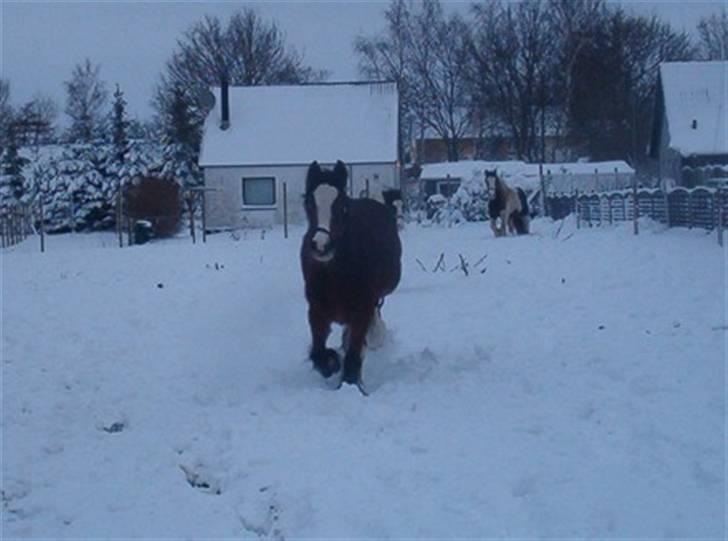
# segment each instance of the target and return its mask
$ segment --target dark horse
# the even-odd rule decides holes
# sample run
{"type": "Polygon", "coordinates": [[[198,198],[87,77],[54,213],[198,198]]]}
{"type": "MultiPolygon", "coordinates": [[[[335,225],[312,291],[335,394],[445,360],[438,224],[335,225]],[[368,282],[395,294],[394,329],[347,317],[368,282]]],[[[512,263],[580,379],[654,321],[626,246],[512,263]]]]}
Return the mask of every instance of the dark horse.
{"type": "Polygon", "coordinates": [[[309,305],[308,316],[312,338],[310,357],[316,369],[327,379],[342,369],[342,365],[338,352],[325,346],[333,322],[345,326],[342,382],[355,385],[364,393],[361,378],[363,348],[367,342],[367,333],[379,324],[379,310],[385,297],[397,287],[401,274],[401,245],[397,229],[396,215],[388,206],[371,199],[351,199],[346,195],[347,167],[339,160],[333,170],[323,170],[315,160],[308,169],[304,205],[309,225],[301,246],[301,262],[305,285],[305,294],[309,305]]]}
{"type": "Polygon", "coordinates": [[[525,192],[519,187],[512,189],[498,176],[496,171],[485,170],[486,182],[491,193],[491,197],[488,204],[488,212],[492,229],[496,237],[505,235],[509,232],[521,235],[529,234],[529,209],[525,192]],[[500,218],[500,225],[497,224],[500,218]]]}
{"type": "Polygon", "coordinates": [[[385,205],[391,209],[395,214],[399,231],[403,230],[405,225],[404,210],[404,203],[401,190],[397,189],[387,189],[382,192],[382,197],[385,205]]]}

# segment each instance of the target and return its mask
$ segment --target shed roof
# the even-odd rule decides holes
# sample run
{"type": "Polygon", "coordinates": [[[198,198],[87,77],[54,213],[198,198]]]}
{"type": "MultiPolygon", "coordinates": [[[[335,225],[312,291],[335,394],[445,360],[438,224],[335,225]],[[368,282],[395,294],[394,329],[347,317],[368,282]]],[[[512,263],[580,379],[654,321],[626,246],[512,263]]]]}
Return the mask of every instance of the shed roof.
{"type": "Polygon", "coordinates": [[[226,130],[220,129],[221,113],[219,88],[212,89],[217,101],[205,120],[200,160],[200,166],[273,165],[307,164],[314,160],[324,163],[334,163],[338,158],[348,163],[394,163],[397,159],[398,111],[398,97],[396,84],[391,82],[362,83],[312,84],[292,86],[271,86],[229,87],[230,127],[226,130]]]}
{"type": "MultiPolygon", "coordinates": [[[[444,162],[423,164],[420,176],[421,180],[451,178],[465,180],[477,175],[482,175],[485,170],[495,170],[506,179],[526,189],[538,189],[540,185],[539,165],[516,160],[508,161],[494,161],[464,160],[457,162],[444,162]]],[[[553,175],[586,177],[594,175],[595,171],[605,175],[610,175],[615,173],[631,175],[636,172],[625,161],[608,161],[604,162],[545,163],[543,163],[543,174],[549,173],[553,175]]]]}
{"type": "Polygon", "coordinates": [[[728,153],[728,129],[726,104],[728,103],[728,89],[726,82],[728,71],[728,62],[724,61],[669,62],[660,64],[660,76],[669,131],[669,146],[683,155],[711,155],[728,153]]]}

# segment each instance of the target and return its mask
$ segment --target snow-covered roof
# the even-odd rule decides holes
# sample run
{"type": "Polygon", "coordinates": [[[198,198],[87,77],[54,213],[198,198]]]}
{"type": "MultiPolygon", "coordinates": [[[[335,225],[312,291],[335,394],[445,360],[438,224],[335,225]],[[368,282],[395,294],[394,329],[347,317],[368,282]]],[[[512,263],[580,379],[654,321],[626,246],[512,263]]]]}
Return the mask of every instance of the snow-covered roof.
{"type": "Polygon", "coordinates": [[[443,178],[450,177],[458,178],[469,177],[474,171],[493,170],[495,169],[504,174],[523,173],[531,173],[538,175],[538,164],[527,164],[521,161],[493,161],[471,160],[463,160],[456,162],[450,162],[428,163],[422,165],[421,179],[443,178]]]}
{"type": "MultiPolygon", "coordinates": [[[[456,162],[446,162],[423,164],[420,179],[441,179],[449,177],[463,180],[482,174],[484,170],[495,170],[507,180],[526,189],[538,189],[540,184],[539,169],[539,164],[531,164],[520,161],[493,161],[465,160],[456,162]]],[[[542,165],[544,174],[551,173],[551,175],[593,175],[595,170],[602,174],[612,174],[616,171],[620,174],[634,174],[635,170],[623,161],[607,161],[605,162],[546,163],[542,165]]]]}
{"type": "Polygon", "coordinates": [[[596,170],[601,174],[614,173],[615,171],[620,174],[634,174],[635,170],[625,162],[620,160],[613,161],[591,162],[548,163],[544,163],[543,168],[545,173],[549,172],[552,174],[562,174],[583,175],[594,174],[596,170]]]}
{"type": "Polygon", "coordinates": [[[712,61],[710,62],[669,62],[660,64],[660,74],[670,139],[669,146],[683,155],[704,154],[710,155],[728,153],[728,130],[726,104],[728,100],[728,89],[726,82],[728,71],[728,61],[712,61]]]}
{"type": "MultiPolygon", "coordinates": [[[[396,83],[339,83],[285,86],[229,87],[230,127],[226,130],[221,130],[221,100],[216,98],[216,103],[205,121],[200,160],[200,166],[266,165],[307,164],[314,160],[324,163],[332,163],[339,159],[349,163],[388,163],[397,161],[398,97],[396,83]]],[[[215,88],[212,93],[219,98],[221,89],[215,88]]]]}

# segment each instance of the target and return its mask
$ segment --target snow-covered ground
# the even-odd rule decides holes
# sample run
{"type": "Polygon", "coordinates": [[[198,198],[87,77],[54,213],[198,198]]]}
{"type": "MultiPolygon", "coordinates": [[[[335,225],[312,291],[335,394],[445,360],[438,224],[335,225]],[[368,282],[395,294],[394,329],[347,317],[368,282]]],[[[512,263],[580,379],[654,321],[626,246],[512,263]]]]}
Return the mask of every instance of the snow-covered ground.
{"type": "Polygon", "coordinates": [[[449,229],[412,226],[404,232],[403,281],[383,309],[391,333],[384,349],[367,352],[363,373],[371,394],[367,399],[350,387],[332,391],[306,362],[309,338],[297,254],[301,229],[284,241],[281,231],[251,232],[236,241],[226,234],[194,246],[185,238],[119,250],[112,235],[70,235],[48,238],[47,253],[39,254],[35,238],[2,254],[2,538],[464,538],[722,538],[725,532],[725,453],[726,253],[704,231],[664,230],[647,223],[636,239],[627,223],[612,228],[580,230],[536,220],[531,237],[495,239],[485,223],[449,229]],[[447,271],[431,272],[443,252],[447,271]],[[470,265],[468,276],[457,267],[460,254],[470,265]]]}

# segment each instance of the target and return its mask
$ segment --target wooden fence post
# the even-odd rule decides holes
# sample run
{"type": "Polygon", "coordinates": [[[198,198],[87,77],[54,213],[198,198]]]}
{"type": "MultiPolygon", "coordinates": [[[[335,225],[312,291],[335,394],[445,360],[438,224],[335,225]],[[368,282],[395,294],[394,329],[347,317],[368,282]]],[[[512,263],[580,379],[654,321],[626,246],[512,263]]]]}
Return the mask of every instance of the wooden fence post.
{"type": "Polygon", "coordinates": [[[132,246],[134,244],[133,239],[132,226],[132,222],[129,216],[127,214],[126,218],[127,240],[127,244],[128,246],[132,246]]]}
{"type": "Polygon", "coordinates": [[[204,189],[201,196],[202,198],[201,218],[202,226],[202,237],[203,243],[206,243],[207,232],[206,209],[206,192],[204,189]]]}
{"type": "Polygon", "coordinates": [[[671,226],[670,209],[670,204],[669,191],[666,185],[663,189],[663,195],[665,211],[665,221],[668,228],[672,227],[671,226]]]}
{"type": "Polygon", "coordinates": [[[284,238],[287,239],[288,237],[288,215],[287,192],[287,184],[284,180],[283,185],[283,208],[284,230],[284,238]]]}
{"type": "Polygon", "coordinates": [[[19,233],[17,221],[17,213],[14,208],[11,212],[11,216],[12,238],[13,244],[17,244],[19,241],[19,233]]]}
{"type": "Polygon", "coordinates": [[[39,214],[40,244],[41,253],[44,253],[45,249],[45,243],[44,220],[44,210],[42,198],[40,198],[39,203],[39,214]]]}
{"type": "Polygon", "coordinates": [[[123,209],[122,207],[123,203],[122,192],[120,187],[117,194],[117,214],[116,218],[117,226],[117,234],[119,243],[119,247],[123,247],[123,209]]]}
{"type": "Polygon", "coordinates": [[[716,193],[717,219],[717,232],[718,242],[719,246],[723,247],[723,230],[725,218],[724,215],[723,203],[725,196],[723,192],[722,188],[718,188],[716,193]]]}
{"type": "MultiPolygon", "coordinates": [[[[613,219],[613,213],[611,200],[611,196],[607,195],[605,197],[607,202],[608,210],[609,224],[612,225],[614,220],[613,219]]],[[[600,201],[601,203],[602,198],[600,196],[600,201]]],[[[600,211],[602,205],[600,204],[600,211]]],[[[601,219],[600,221],[600,226],[601,224],[601,219]]]]}
{"type": "MultiPolygon", "coordinates": [[[[639,231],[639,226],[638,222],[639,216],[638,197],[637,184],[637,179],[636,175],[633,175],[633,184],[632,188],[633,196],[633,221],[634,235],[638,235],[639,231]]],[[[615,176],[617,171],[615,167],[615,176]]]]}
{"type": "Polygon", "coordinates": [[[545,181],[543,173],[543,164],[539,164],[539,172],[541,192],[541,203],[542,217],[548,217],[548,214],[546,206],[546,192],[545,181]]]}
{"type": "Polygon", "coordinates": [[[195,211],[194,206],[195,201],[192,198],[196,198],[196,194],[188,192],[188,196],[186,198],[188,207],[188,211],[190,216],[190,228],[193,244],[196,244],[195,221],[194,218],[195,211]]]}

